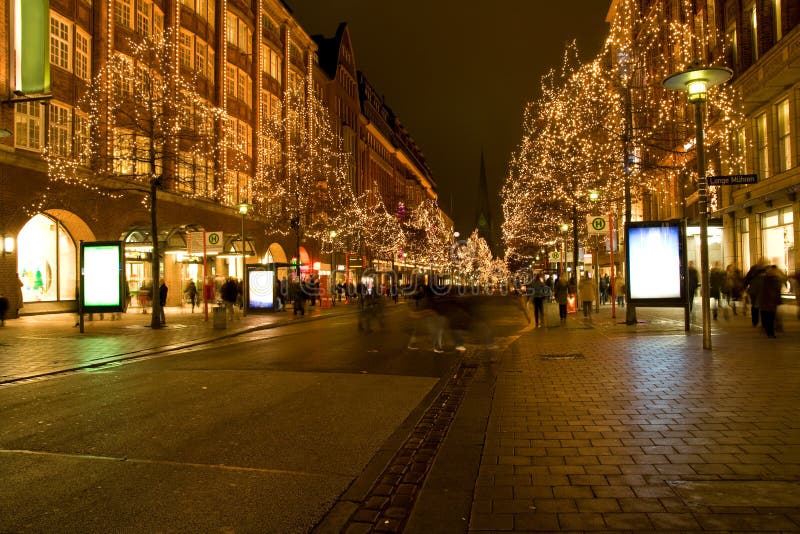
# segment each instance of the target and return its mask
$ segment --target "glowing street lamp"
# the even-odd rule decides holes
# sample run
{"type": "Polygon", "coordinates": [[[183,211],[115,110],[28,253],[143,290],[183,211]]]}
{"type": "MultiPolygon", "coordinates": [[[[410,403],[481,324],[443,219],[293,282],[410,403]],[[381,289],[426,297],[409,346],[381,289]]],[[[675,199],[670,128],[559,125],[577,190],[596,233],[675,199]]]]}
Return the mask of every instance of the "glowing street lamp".
{"type": "Polygon", "coordinates": [[[242,315],[246,317],[248,306],[248,302],[246,260],[246,249],[245,226],[245,218],[252,205],[247,203],[246,198],[243,202],[237,205],[237,209],[241,215],[241,231],[242,247],[241,251],[242,257],[242,267],[243,271],[242,284],[242,315]]]}
{"type": "Polygon", "coordinates": [[[711,340],[709,273],[708,228],[707,181],[705,173],[705,164],[702,105],[707,100],[707,88],[724,83],[730,79],[733,73],[730,69],[722,67],[703,67],[696,62],[688,70],[668,76],[663,82],[665,88],[678,91],[685,91],[688,96],[688,101],[694,105],[695,109],[698,184],[701,251],[701,291],[703,330],[703,349],[712,349],[711,340]]]}

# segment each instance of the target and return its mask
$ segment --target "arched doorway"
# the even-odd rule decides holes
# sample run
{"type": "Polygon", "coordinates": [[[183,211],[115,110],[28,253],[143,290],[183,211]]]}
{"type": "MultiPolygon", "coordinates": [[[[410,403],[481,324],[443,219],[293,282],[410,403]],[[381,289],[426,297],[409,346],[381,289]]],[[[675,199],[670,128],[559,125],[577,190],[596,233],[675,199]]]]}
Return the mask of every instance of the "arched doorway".
{"type": "Polygon", "coordinates": [[[73,213],[62,210],[50,210],[34,216],[23,226],[17,237],[18,247],[17,262],[18,274],[22,283],[22,294],[26,313],[75,310],[78,279],[78,240],[95,241],[94,235],[86,224],[73,213]]]}

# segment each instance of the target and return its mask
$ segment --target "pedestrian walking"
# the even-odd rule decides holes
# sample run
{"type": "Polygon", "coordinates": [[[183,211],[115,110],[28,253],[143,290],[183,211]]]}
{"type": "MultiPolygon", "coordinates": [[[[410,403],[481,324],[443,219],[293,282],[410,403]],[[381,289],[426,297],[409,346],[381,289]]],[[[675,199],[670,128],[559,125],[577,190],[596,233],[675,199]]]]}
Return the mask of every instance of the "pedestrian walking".
{"type": "Polygon", "coordinates": [[[150,303],[150,299],[152,294],[152,284],[150,280],[143,280],[139,288],[138,297],[139,304],[142,309],[142,314],[147,314],[147,308],[150,303]]]}
{"type": "Polygon", "coordinates": [[[567,303],[569,292],[569,283],[566,276],[559,276],[556,282],[554,291],[555,299],[559,307],[559,317],[562,324],[566,322],[567,314],[567,303]]]}
{"type": "Polygon", "coordinates": [[[718,311],[722,303],[722,291],[725,284],[726,277],[725,273],[721,270],[719,262],[715,262],[713,267],[709,273],[709,295],[710,299],[713,299],[712,306],[712,315],[714,320],[718,320],[718,311]]]}
{"type": "Polygon", "coordinates": [[[616,276],[614,284],[614,295],[617,301],[617,305],[621,307],[625,307],[625,294],[626,290],[625,283],[625,278],[622,276],[616,276]]]}
{"type": "Polygon", "coordinates": [[[742,273],[739,269],[731,264],[729,264],[726,269],[726,292],[727,302],[733,313],[733,315],[737,315],[737,301],[741,298],[743,287],[742,273]]]}
{"type": "Polygon", "coordinates": [[[16,273],[17,281],[18,282],[16,290],[16,314],[18,318],[20,315],[20,311],[24,305],[22,289],[24,286],[24,284],[18,273],[16,273]]]}
{"type": "Polygon", "coordinates": [[[194,281],[190,279],[187,284],[186,288],[184,292],[191,305],[191,313],[194,313],[194,309],[196,304],[197,290],[196,285],[194,281]]]}
{"type": "Polygon", "coordinates": [[[9,305],[9,301],[7,297],[0,293],[0,326],[5,326],[5,320],[9,305]]]}
{"type": "Polygon", "coordinates": [[[776,329],[781,329],[776,321],[778,307],[781,303],[781,288],[783,283],[777,266],[771,264],[760,277],[761,281],[758,299],[758,305],[762,326],[768,338],[775,338],[776,329]]]}
{"type": "Polygon", "coordinates": [[[298,279],[291,284],[289,295],[293,303],[293,315],[295,316],[299,313],[304,317],[304,306],[306,295],[306,291],[304,285],[298,279]]]}
{"type": "Polygon", "coordinates": [[[580,282],[578,291],[580,300],[581,300],[583,308],[583,313],[585,318],[591,319],[592,310],[592,306],[597,290],[594,280],[590,277],[590,273],[586,272],[580,282]]]}
{"type": "Polygon", "coordinates": [[[693,311],[693,305],[698,286],[699,286],[699,275],[694,263],[690,261],[687,270],[687,283],[689,311],[690,315],[693,311]]]}
{"type": "Polygon", "coordinates": [[[166,325],[165,309],[167,300],[168,288],[164,280],[162,279],[159,286],[159,300],[160,306],[159,313],[159,317],[161,325],[166,325]]]}
{"type": "Polygon", "coordinates": [[[122,301],[121,306],[123,310],[112,313],[111,320],[122,320],[122,314],[127,312],[130,302],[131,297],[129,288],[127,280],[123,280],[123,286],[122,301]]]}
{"type": "Polygon", "coordinates": [[[531,295],[534,312],[535,327],[539,328],[544,326],[544,310],[543,305],[545,298],[548,298],[550,293],[549,289],[542,280],[540,274],[537,274],[533,281],[531,295]]]}
{"type": "Polygon", "coordinates": [[[235,320],[235,306],[238,292],[236,282],[229,276],[220,288],[220,293],[226,312],[227,319],[231,321],[235,320]]]}
{"type": "Polygon", "coordinates": [[[766,271],[767,265],[765,258],[760,258],[756,264],[752,266],[743,280],[743,284],[750,304],[751,322],[753,326],[758,326],[760,316],[759,309],[759,299],[761,292],[763,281],[763,277],[766,271]]]}

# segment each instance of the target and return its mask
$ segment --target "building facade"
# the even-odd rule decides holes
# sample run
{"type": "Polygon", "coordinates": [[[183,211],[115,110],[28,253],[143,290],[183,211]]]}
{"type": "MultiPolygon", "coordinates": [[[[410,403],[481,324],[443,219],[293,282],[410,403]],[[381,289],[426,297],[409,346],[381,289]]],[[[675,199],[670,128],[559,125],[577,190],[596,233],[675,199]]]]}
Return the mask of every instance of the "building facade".
{"type": "MultiPolygon", "coordinates": [[[[21,281],[23,314],[74,310],[78,289],[78,257],[81,241],[120,240],[126,242],[126,274],[135,307],[142,285],[162,277],[171,289],[168,305],[178,305],[187,280],[203,281],[202,260],[188,252],[188,232],[204,230],[223,233],[223,249],[208,261],[206,275],[218,280],[226,275],[242,277],[244,254],[248,263],[290,263],[295,255],[306,272],[324,269],[319,246],[310,240],[296,247],[291,238],[255,218],[241,218],[236,206],[254,199],[264,165],[279,164],[282,139],[265,140],[262,134],[269,118],[286,114],[286,94],[293,90],[318,96],[329,108],[334,125],[352,159],[352,184],[361,187],[366,183],[360,157],[366,150],[363,129],[368,122],[362,115],[353,52],[346,30],[337,32],[339,48],[334,72],[320,64],[318,43],[305,32],[286,5],[278,0],[32,0],[45,8],[47,24],[44,35],[50,86],[36,95],[19,90],[16,38],[23,32],[14,22],[22,10],[20,0],[0,0],[0,22],[7,37],[0,40],[0,92],[4,101],[0,115],[0,169],[0,229],[4,245],[0,261],[0,292],[10,297],[12,312],[18,308],[16,293],[21,281]],[[92,134],[81,98],[92,79],[112,56],[130,54],[131,43],[144,36],[172,30],[177,41],[175,68],[191,73],[199,99],[224,110],[228,118],[218,135],[232,141],[216,154],[196,154],[165,170],[159,197],[159,244],[163,255],[160,273],[151,273],[152,240],[145,194],[133,192],[99,196],[93,189],[51,180],[42,154],[45,149],[67,153],[80,150],[92,134]]],[[[435,186],[426,165],[395,147],[395,159],[409,161],[416,186],[398,194],[398,201],[435,194],[435,186]]],[[[123,147],[111,136],[109,152],[137,149],[123,147]]]]}
{"type": "MultiPolygon", "coordinates": [[[[717,262],[723,267],[733,265],[745,271],[762,258],[790,275],[796,271],[799,255],[796,246],[800,232],[797,221],[800,214],[797,192],[800,188],[799,141],[800,109],[800,3],[794,0],[705,0],[694,2],[681,2],[674,0],[641,0],[639,8],[643,14],[657,8],[677,22],[690,25],[705,47],[700,53],[702,64],[727,66],[734,71],[730,83],[740,95],[744,120],[741,128],[734,132],[730,144],[733,150],[727,152],[712,144],[707,146],[707,172],[711,175],[756,174],[758,183],[748,185],[714,186],[709,188],[709,252],[711,265],[717,262]]],[[[634,209],[634,219],[657,220],[683,217],[689,226],[687,245],[689,259],[699,263],[698,203],[697,184],[683,176],[674,176],[662,190],[646,194],[634,209]]],[[[687,138],[677,140],[680,145],[693,147],[694,132],[687,132],[687,138]]],[[[717,128],[712,115],[706,126],[707,132],[717,128]]],[[[613,0],[609,17],[622,2],[613,0]]],[[[687,103],[687,118],[691,111],[687,103]]]]}

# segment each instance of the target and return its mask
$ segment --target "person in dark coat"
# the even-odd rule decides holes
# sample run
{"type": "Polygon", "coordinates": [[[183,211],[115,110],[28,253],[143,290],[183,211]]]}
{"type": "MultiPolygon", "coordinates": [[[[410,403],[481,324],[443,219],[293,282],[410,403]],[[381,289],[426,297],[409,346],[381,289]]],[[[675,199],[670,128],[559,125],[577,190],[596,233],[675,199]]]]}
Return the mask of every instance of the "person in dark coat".
{"type": "Polygon", "coordinates": [[[237,284],[230,276],[220,288],[220,294],[226,310],[227,319],[231,321],[235,320],[235,311],[234,307],[236,303],[238,292],[237,284]]]}
{"type": "Polygon", "coordinates": [[[162,279],[159,286],[159,290],[160,314],[159,318],[162,325],[166,325],[165,310],[166,302],[167,300],[168,288],[164,280],[162,279]]]}
{"type": "Polygon", "coordinates": [[[187,284],[185,291],[184,291],[188,298],[191,304],[191,313],[193,313],[196,304],[197,296],[197,289],[196,285],[194,281],[190,279],[187,284]]]}
{"type": "Polygon", "coordinates": [[[752,326],[757,326],[759,321],[759,298],[761,294],[763,279],[767,266],[766,261],[762,258],[756,264],[752,266],[743,280],[743,284],[746,289],[750,301],[751,315],[752,326]]]}
{"type": "Polygon", "coordinates": [[[9,305],[9,301],[7,297],[3,296],[0,292],[0,326],[5,326],[5,320],[9,305]]]}
{"type": "Polygon", "coordinates": [[[781,302],[781,293],[782,281],[778,269],[775,265],[770,265],[761,276],[760,292],[758,298],[759,308],[762,325],[766,333],[769,338],[775,338],[775,329],[777,309],[781,302]]]}
{"type": "Polygon", "coordinates": [[[693,310],[693,304],[699,284],[699,277],[698,272],[693,262],[689,262],[687,270],[688,296],[687,296],[689,304],[689,312],[691,313],[693,310]]]}
{"type": "Polygon", "coordinates": [[[709,295],[710,299],[713,299],[712,314],[715,321],[718,317],[718,311],[721,305],[722,291],[725,285],[726,275],[721,269],[718,262],[715,262],[714,267],[710,270],[709,277],[709,295]]]}
{"type": "Polygon", "coordinates": [[[556,302],[558,303],[559,309],[560,322],[565,324],[567,316],[567,303],[569,292],[569,283],[566,275],[558,276],[558,280],[556,281],[554,293],[556,302]]]}

